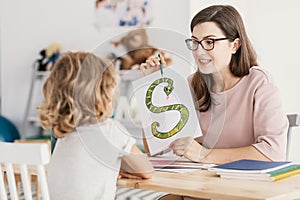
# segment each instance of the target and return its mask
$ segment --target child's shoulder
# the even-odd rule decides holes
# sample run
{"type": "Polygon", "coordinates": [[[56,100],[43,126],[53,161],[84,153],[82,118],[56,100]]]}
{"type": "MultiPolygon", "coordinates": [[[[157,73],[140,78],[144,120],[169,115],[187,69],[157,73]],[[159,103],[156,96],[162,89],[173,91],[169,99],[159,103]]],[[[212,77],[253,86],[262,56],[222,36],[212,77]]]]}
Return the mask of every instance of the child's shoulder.
{"type": "Polygon", "coordinates": [[[130,152],[131,147],[136,141],[129,132],[118,120],[112,119],[111,118],[106,120],[101,123],[99,123],[100,125],[100,129],[103,135],[105,135],[108,140],[110,141],[116,146],[124,148],[124,146],[128,146],[128,152],[130,152]]]}
{"type": "Polygon", "coordinates": [[[99,126],[117,126],[121,125],[122,127],[122,125],[118,120],[111,118],[109,118],[105,120],[98,123],[99,126]]]}
{"type": "Polygon", "coordinates": [[[118,120],[110,118],[107,119],[107,120],[100,122],[97,124],[99,127],[106,128],[112,130],[118,131],[118,132],[120,131],[127,134],[128,132],[128,131],[118,120]]]}

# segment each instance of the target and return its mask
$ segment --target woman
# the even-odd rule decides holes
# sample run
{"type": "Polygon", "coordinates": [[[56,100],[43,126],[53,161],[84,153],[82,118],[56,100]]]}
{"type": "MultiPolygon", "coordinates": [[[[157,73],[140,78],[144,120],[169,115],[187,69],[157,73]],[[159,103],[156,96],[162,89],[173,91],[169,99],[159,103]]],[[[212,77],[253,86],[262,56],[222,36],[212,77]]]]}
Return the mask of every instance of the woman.
{"type": "MultiPolygon", "coordinates": [[[[219,164],[242,159],[252,159],[270,161],[281,161],[286,159],[286,143],[288,124],[287,118],[283,111],[277,88],[268,73],[258,66],[256,54],[249,40],[241,16],[233,6],[216,5],[205,8],[195,15],[191,23],[192,36],[185,41],[188,48],[192,53],[198,67],[198,71],[189,77],[190,85],[196,99],[196,106],[203,135],[202,137],[194,139],[190,137],[180,138],[171,143],[170,147],[176,155],[185,157],[196,162],[214,163],[219,164]]],[[[140,66],[145,75],[159,69],[159,61],[166,65],[163,58],[156,57],[148,60],[140,66]]]]}

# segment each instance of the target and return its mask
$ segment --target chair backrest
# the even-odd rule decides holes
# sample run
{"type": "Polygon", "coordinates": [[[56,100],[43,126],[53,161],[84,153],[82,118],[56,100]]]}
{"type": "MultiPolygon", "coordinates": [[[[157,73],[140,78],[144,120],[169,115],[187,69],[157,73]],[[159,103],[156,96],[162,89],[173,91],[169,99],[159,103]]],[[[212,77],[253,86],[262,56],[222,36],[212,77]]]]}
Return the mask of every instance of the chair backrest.
{"type": "Polygon", "coordinates": [[[22,183],[24,194],[26,200],[31,200],[32,196],[30,179],[28,174],[36,173],[38,176],[39,187],[41,188],[41,195],[43,200],[47,200],[50,199],[46,177],[45,166],[50,162],[50,157],[49,146],[46,144],[10,143],[0,142],[0,181],[0,199],[6,200],[7,196],[5,184],[4,179],[4,172],[6,173],[10,195],[10,199],[14,200],[18,199],[16,183],[14,173],[20,173],[21,175],[22,183]]]}
{"type": "Polygon", "coordinates": [[[289,114],[287,115],[289,122],[289,126],[287,136],[287,143],[286,156],[287,160],[289,159],[290,145],[290,140],[293,126],[294,127],[296,127],[300,125],[300,115],[296,114],[289,114]]]}

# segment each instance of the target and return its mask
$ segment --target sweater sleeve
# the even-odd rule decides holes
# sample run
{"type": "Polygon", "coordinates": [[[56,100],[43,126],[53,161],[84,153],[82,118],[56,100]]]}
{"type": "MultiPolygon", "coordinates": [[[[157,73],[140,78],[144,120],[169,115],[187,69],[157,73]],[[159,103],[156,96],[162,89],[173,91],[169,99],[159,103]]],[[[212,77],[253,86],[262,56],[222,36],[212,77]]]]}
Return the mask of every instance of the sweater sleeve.
{"type": "Polygon", "coordinates": [[[271,82],[267,82],[260,86],[256,91],[254,97],[254,113],[253,120],[255,143],[253,146],[271,160],[276,161],[282,161],[286,159],[287,132],[288,130],[288,121],[287,117],[283,111],[280,97],[278,88],[271,82]]]}

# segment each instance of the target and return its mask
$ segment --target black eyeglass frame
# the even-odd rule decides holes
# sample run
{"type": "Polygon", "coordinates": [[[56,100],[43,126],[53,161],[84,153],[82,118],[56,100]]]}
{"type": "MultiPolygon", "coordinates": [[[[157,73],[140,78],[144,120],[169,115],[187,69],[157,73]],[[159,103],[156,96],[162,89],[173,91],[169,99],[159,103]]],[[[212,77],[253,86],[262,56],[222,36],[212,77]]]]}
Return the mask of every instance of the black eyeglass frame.
{"type": "Polygon", "coordinates": [[[189,39],[185,39],[185,43],[186,43],[188,49],[194,51],[196,51],[198,49],[199,45],[200,44],[202,48],[203,49],[207,51],[209,51],[213,50],[215,45],[214,45],[216,41],[226,40],[230,38],[205,38],[200,41],[197,40],[192,38],[187,38],[189,39]],[[210,40],[214,43],[212,43],[212,48],[210,49],[203,48],[205,47],[202,45],[203,40],[204,41],[206,40],[210,40]],[[198,43],[197,47],[194,49],[189,48],[188,42],[190,41],[194,41],[198,43]]]}

